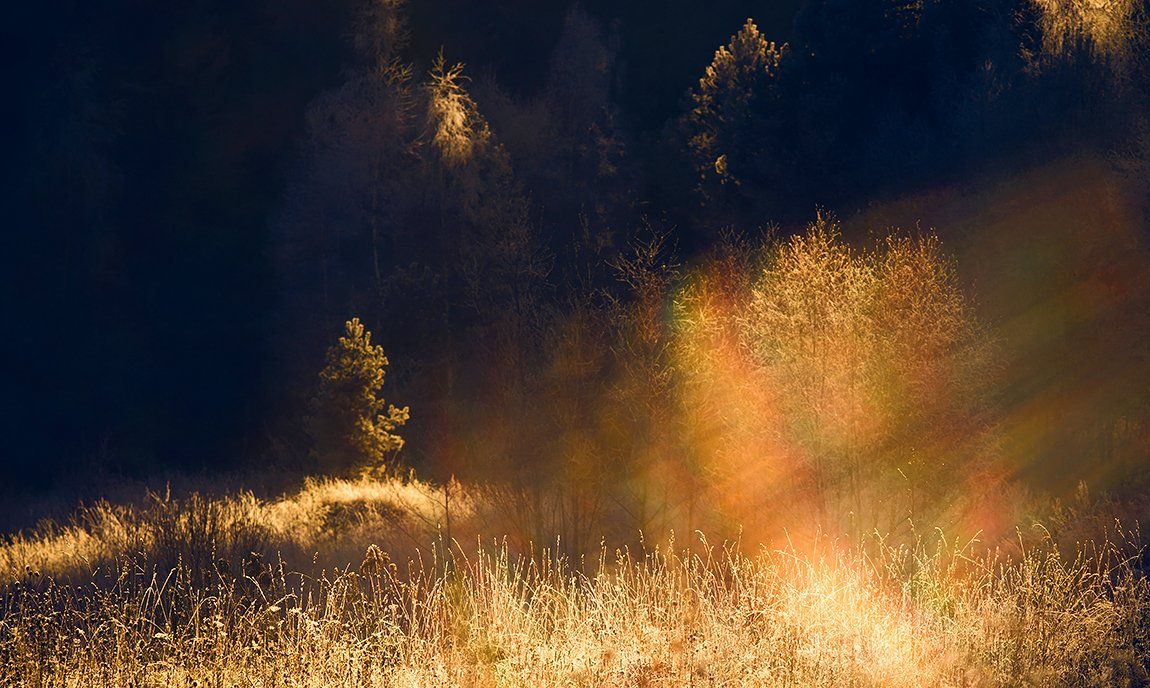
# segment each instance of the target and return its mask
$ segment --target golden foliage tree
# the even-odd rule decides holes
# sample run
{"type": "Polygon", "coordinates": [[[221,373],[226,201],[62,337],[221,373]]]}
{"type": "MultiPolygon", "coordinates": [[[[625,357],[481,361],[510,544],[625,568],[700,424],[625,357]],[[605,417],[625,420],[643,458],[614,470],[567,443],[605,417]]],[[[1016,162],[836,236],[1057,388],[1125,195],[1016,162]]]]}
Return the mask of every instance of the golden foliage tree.
{"type": "Polygon", "coordinates": [[[937,237],[891,235],[874,250],[855,250],[842,241],[840,226],[832,217],[821,215],[804,232],[768,249],[765,265],[754,284],[743,325],[745,346],[778,388],[786,422],[783,432],[805,449],[822,487],[846,486],[857,501],[860,480],[908,480],[917,491],[928,475],[961,460],[967,464],[978,460],[983,436],[979,411],[988,372],[988,345],[959,286],[952,263],[943,255],[937,237]]]}
{"type": "Polygon", "coordinates": [[[345,334],[327,351],[326,364],[320,375],[319,391],[313,402],[313,413],[309,420],[309,430],[314,442],[313,456],[322,466],[344,473],[358,468],[368,470],[386,466],[393,453],[403,447],[404,439],[394,432],[409,419],[409,407],[399,408],[386,402],[380,395],[389,363],[381,346],[371,344],[371,334],[356,317],[345,323],[345,334]]]}
{"type": "Polygon", "coordinates": [[[1093,58],[1121,62],[1131,57],[1139,42],[1145,40],[1146,11],[1143,3],[1132,0],[1031,0],[1039,10],[1038,26],[1041,30],[1044,51],[1053,56],[1065,56],[1076,52],[1085,53],[1093,58]]]}
{"type": "Polygon", "coordinates": [[[792,429],[820,460],[842,460],[862,442],[861,431],[868,415],[863,403],[864,367],[872,358],[875,335],[870,322],[870,300],[874,293],[874,273],[841,239],[838,224],[822,214],[806,231],[777,246],[753,291],[751,307],[751,345],[758,360],[773,371],[785,392],[792,429]]]}
{"type": "Polygon", "coordinates": [[[463,63],[448,65],[441,52],[433,64],[426,87],[429,97],[427,125],[432,143],[444,163],[450,168],[470,160],[475,150],[486,145],[491,137],[489,125],[479,112],[476,104],[464,87],[463,63]]]}

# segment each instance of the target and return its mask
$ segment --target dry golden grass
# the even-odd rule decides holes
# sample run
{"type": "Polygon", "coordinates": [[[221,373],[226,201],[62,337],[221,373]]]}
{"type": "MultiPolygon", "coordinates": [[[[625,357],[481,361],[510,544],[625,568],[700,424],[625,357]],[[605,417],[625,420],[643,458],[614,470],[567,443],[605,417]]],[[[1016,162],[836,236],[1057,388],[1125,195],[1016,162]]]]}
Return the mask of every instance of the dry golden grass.
{"type": "MultiPolygon", "coordinates": [[[[363,541],[385,543],[393,552],[403,546],[407,551],[427,541],[444,520],[442,489],[409,477],[405,478],[344,480],[332,479],[308,480],[299,491],[266,502],[247,491],[212,499],[195,493],[185,500],[151,494],[143,504],[134,507],[101,502],[82,508],[64,525],[46,521],[33,530],[6,537],[0,544],[0,585],[32,575],[76,583],[90,577],[93,570],[113,568],[129,556],[153,565],[198,564],[220,558],[240,558],[252,551],[281,553],[286,557],[309,557],[321,549],[330,565],[342,565],[362,557],[363,541]],[[342,560],[339,555],[349,545],[352,551],[342,560]]],[[[470,505],[457,497],[451,507],[466,516],[470,505]]]]}
{"type": "Polygon", "coordinates": [[[1010,556],[937,536],[897,545],[875,536],[855,546],[823,539],[779,550],[711,547],[700,537],[687,548],[672,542],[645,552],[605,551],[598,561],[572,563],[547,552],[518,557],[496,542],[487,547],[438,544],[424,527],[442,516],[439,494],[430,485],[401,481],[314,481],[294,495],[266,503],[247,494],[225,498],[157,499],[137,510],[103,504],[83,512],[73,524],[13,538],[0,551],[5,583],[0,601],[0,686],[642,686],[665,685],[866,686],[1137,686],[1150,682],[1150,584],[1143,576],[1139,533],[1110,528],[1109,539],[1068,556],[1040,529],[1026,536],[1010,556]],[[266,553],[271,547],[321,553],[323,563],[336,561],[359,540],[354,565],[311,568],[266,553]],[[402,527],[429,545],[403,560],[402,527]],[[368,541],[396,540],[391,555],[368,541]]]}

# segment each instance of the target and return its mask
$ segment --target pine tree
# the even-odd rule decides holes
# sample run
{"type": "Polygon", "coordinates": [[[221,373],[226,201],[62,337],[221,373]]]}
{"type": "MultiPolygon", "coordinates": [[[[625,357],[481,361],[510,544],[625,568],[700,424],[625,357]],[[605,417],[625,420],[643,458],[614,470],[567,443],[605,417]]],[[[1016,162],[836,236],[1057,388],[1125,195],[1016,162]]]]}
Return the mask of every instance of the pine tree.
{"type": "Polygon", "coordinates": [[[405,440],[394,432],[409,419],[409,407],[397,408],[379,396],[389,362],[381,346],[371,344],[371,333],[366,330],[357,317],[345,323],[345,335],[327,351],[326,364],[320,375],[319,391],[313,402],[313,413],[309,420],[309,430],[313,440],[313,457],[324,467],[339,473],[385,467],[394,452],[402,448],[405,440]]]}
{"type": "MultiPolygon", "coordinates": [[[[367,0],[354,28],[354,44],[359,56],[342,83],[316,96],[306,110],[306,130],[296,161],[289,167],[282,206],[273,221],[274,260],[283,302],[276,325],[285,343],[284,370],[277,375],[284,380],[285,391],[308,388],[315,371],[309,363],[329,345],[329,324],[339,322],[349,310],[384,319],[374,306],[390,298],[388,278],[407,263],[395,246],[398,236],[412,232],[411,190],[418,187],[414,158],[410,152],[421,129],[416,107],[417,91],[400,51],[407,42],[402,0],[367,0]]],[[[307,397],[294,400],[303,407],[307,397]]]]}
{"type": "Polygon", "coordinates": [[[719,190],[733,191],[735,187],[747,185],[753,188],[744,189],[742,195],[750,196],[762,191],[762,186],[775,176],[769,168],[777,163],[773,158],[774,141],[779,125],[775,120],[779,116],[774,102],[777,91],[777,74],[787,46],[780,47],[765,38],[749,18],[740,31],[716,51],[714,58],[690,95],[693,106],[686,116],[689,149],[700,177],[700,186],[706,197],[713,198],[719,190]]]}

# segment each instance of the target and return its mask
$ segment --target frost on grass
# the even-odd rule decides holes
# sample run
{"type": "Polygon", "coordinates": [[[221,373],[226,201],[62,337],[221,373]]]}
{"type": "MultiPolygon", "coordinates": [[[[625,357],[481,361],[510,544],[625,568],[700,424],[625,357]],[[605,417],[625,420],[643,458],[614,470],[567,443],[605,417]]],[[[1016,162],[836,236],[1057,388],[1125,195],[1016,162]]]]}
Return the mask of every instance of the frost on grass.
{"type": "MultiPolygon", "coordinates": [[[[441,543],[403,564],[373,545],[352,564],[313,575],[293,574],[284,562],[249,556],[235,567],[219,561],[208,577],[180,563],[168,571],[123,559],[100,583],[66,584],[42,575],[9,579],[0,609],[0,685],[87,686],[428,686],[776,685],[789,686],[1146,685],[1149,586],[1137,567],[1137,534],[1118,530],[1113,540],[1065,555],[1050,538],[1040,539],[1009,556],[979,551],[977,542],[959,543],[937,537],[899,546],[875,537],[856,547],[824,540],[799,549],[744,551],[696,542],[689,548],[673,543],[642,553],[604,551],[599,560],[575,565],[544,550],[531,557],[513,555],[504,547],[469,547],[441,543]]],[[[331,500],[355,495],[355,485],[333,483],[310,486],[331,500]]],[[[288,501],[262,507],[285,515],[288,501]]]]}

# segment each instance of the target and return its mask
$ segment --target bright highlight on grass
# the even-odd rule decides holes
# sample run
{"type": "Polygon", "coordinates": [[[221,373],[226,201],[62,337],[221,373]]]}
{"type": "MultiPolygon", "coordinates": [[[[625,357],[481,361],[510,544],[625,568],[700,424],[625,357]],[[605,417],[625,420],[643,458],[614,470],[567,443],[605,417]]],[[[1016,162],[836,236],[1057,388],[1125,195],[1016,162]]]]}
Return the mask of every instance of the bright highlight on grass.
{"type": "MultiPolygon", "coordinates": [[[[1008,473],[1040,466],[1040,454],[1025,451],[1036,407],[1059,401],[1049,389],[1008,396],[994,361],[1000,338],[1026,352],[1019,332],[983,328],[936,236],[893,233],[866,248],[845,244],[835,219],[821,214],[804,232],[758,245],[733,237],[688,270],[666,260],[657,237],[618,267],[637,295],[615,313],[621,324],[613,402],[591,410],[583,435],[563,438],[566,479],[550,487],[497,479],[430,483],[378,461],[356,479],[314,479],[282,497],[153,495],[137,506],[100,503],[6,539],[0,547],[0,686],[630,686],[677,685],[845,686],[1138,686],[1150,683],[1150,585],[1144,538],[1126,519],[1131,505],[1092,498],[1084,486],[1070,503],[1027,497],[1008,473]],[[622,445],[639,450],[627,466],[604,463],[622,445]],[[643,437],[621,438],[629,419],[645,422],[643,437]]],[[[380,384],[385,360],[353,320],[365,356],[346,356],[347,365],[380,384]]],[[[556,370],[578,367],[601,341],[570,337],[554,350],[556,370]]],[[[356,378],[357,412],[384,418],[379,386],[356,378]]],[[[1130,382],[1106,375],[1095,380],[1102,399],[1130,382]]],[[[1054,250],[1074,239],[1047,230],[1042,238],[1054,250]]],[[[1119,272],[1110,272],[1135,286],[1142,268],[1119,272]]],[[[1142,303],[1143,291],[1130,287],[1128,304],[1142,303]]],[[[337,356],[324,374],[340,378],[337,356]]]]}
{"type": "MultiPolygon", "coordinates": [[[[839,686],[1101,686],[1144,685],[1149,654],[1150,585],[1141,572],[1140,534],[1115,525],[1097,534],[1108,539],[1067,552],[1042,526],[1020,531],[1014,553],[990,551],[976,540],[951,540],[936,532],[899,545],[872,534],[856,545],[824,539],[782,548],[715,547],[698,533],[688,542],[672,540],[642,551],[601,551],[597,559],[571,561],[545,549],[518,555],[497,542],[471,545],[442,541],[401,563],[375,545],[337,565],[366,531],[399,539],[391,520],[402,506],[435,518],[432,487],[412,482],[328,481],[271,504],[253,498],[156,500],[143,511],[100,507],[85,515],[87,525],[45,530],[40,537],[10,541],[2,550],[5,580],[0,605],[0,684],[27,686],[599,686],[688,685],[839,686]],[[334,530],[347,504],[358,504],[359,529],[334,530]],[[317,543],[321,556],[308,562],[299,539],[317,543]],[[298,557],[294,562],[262,553],[273,547],[298,557]],[[71,559],[44,557],[69,546],[71,559]]],[[[1065,511],[1051,522],[1074,521],[1065,511]]]]}

